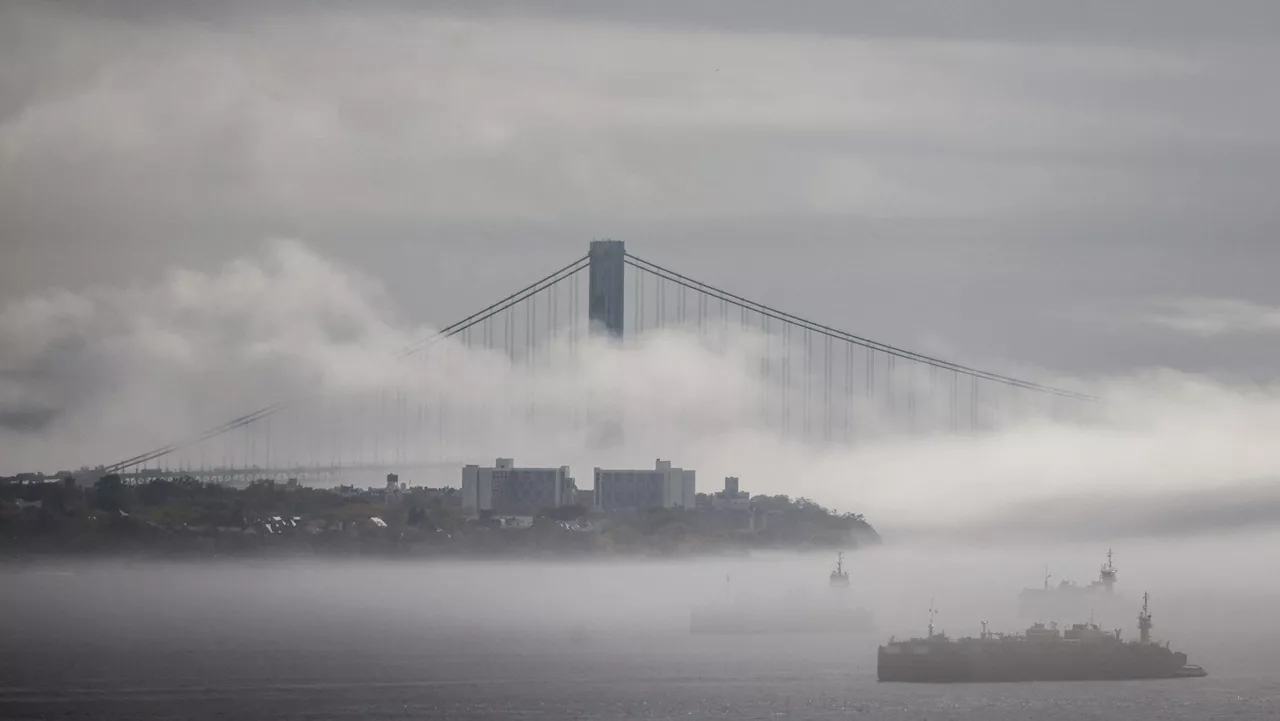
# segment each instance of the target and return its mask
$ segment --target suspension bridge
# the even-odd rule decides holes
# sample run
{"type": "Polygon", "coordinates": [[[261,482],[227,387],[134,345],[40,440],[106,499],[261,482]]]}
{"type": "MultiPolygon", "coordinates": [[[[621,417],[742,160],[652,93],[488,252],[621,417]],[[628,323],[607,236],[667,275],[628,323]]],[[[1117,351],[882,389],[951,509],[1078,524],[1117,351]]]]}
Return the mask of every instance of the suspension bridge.
{"type": "MultiPolygon", "coordinates": [[[[1058,415],[1075,413],[1092,396],[942,359],[864,337],[760,303],[631,254],[620,240],[593,241],[587,254],[400,351],[400,360],[422,364],[423,372],[446,372],[459,357],[499,359],[508,373],[534,379],[587,340],[636,343],[648,333],[675,327],[706,336],[748,331],[765,347],[753,372],[762,383],[757,422],[784,437],[814,444],[851,443],[886,430],[905,433],[974,433],[996,426],[1003,414],[1016,410],[1058,415]]],[[[507,452],[496,445],[477,451],[495,418],[521,415],[540,424],[609,427],[609,419],[592,418],[589,408],[540,410],[537,398],[507,400],[506,406],[477,415],[456,397],[409,387],[381,388],[367,397],[334,401],[323,396],[278,401],[184,439],[103,466],[101,471],[134,480],[182,475],[223,482],[241,482],[258,478],[349,479],[416,471],[455,473],[460,465],[507,452]]]]}

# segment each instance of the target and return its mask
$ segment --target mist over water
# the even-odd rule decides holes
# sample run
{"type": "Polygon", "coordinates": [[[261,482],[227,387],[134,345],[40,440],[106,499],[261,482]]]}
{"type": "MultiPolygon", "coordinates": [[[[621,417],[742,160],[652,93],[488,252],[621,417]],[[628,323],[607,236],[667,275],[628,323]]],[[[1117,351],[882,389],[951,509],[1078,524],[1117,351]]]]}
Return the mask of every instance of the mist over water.
{"type": "MultiPolygon", "coordinates": [[[[604,637],[687,635],[690,607],[722,602],[729,595],[783,608],[793,601],[832,599],[874,611],[877,629],[871,636],[923,635],[931,602],[938,608],[937,626],[952,635],[977,635],[983,620],[995,631],[1021,631],[1031,619],[1017,618],[1017,593],[1025,587],[1039,587],[1046,567],[1054,580],[1095,581],[1107,548],[1091,544],[999,548],[954,545],[867,548],[845,555],[853,583],[848,591],[829,588],[825,579],[835,560],[829,554],[773,554],[676,560],[614,560],[450,562],[348,560],[163,562],[50,562],[6,567],[5,606],[22,617],[49,615],[71,636],[117,630],[131,618],[141,633],[151,629],[200,637],[224,623],[250,634],[286,631],[309,619],[341,619],[343,623],[422,630],[440,627],[469,633],[540,637],[571,633],[604,637]]],[[[1280,537],[1273,533],[1129,543],[1118,548],[1117,604],[1124,607],[1123,633],[1133,637],[1143,592],[1151,594],[1158,638],[1213,646],[1212,636],[1219,632],[1254,637],[1260,648],[1280,639],[1280,622],[1265,608],[1280,596],[1280,583],[1260,565],[1277,547],[1280,537]]],[[[51,629],[25,624],[26,632],[44,635],[51,629]]],[[[1039,620],[1069,623],[1090,620],[1086,617],[1039,620]]]]}
{"type": "Polygon", "coordinates": [[[788,554],[671,561],[489,562],[266,561],[190,563],[50,563],[4,568],[0,610],[7,623],[0,711],[89,708],[105,716],[149,718],[180,711],[326,718],[348,707],[404,708],[404,718],[442,713],[481,716],[582,713],[595,717],[707,715],[729,703],[747,718],[790,703],[816,718],[839,717],[853,705],[878,718],[933,718],[950,705],[952,717],[1018,718],[1028,704],[1056,707],[1046,718],[1157,703],[1125,718],[1192,718],[1233,709],[1247,718],[1263,718],[1280,704],[1280,624],[1272,610],[1280,599],[1280,583],[1260,566],[1280,541],[1274,533],[1128,543],[1116,549],[1123,634],[1134,638],[1142,592],[1150,592],[1156,639],[1165,640],[1211,672],[1210,679],[1136,684],[1041,684],[935,690],[875,683],[875,646],[891,636],[923,636],[931,603],[938,610],[937,627],[954,636],[977,635],[984,620],[992,631],[1021,631],[1030,621],[1016,618],[1017,592],[1038,583],[1046,563],[1055,578],[1093,581],[1106,549],[1093,544],[1023,547],[889,546],[845,555],[853,584],[843,593],[827,587],[832,557],[788,554]],[[823,597],[873,612],[877,629],[865,634],[710,636],[689,634],[690,609],[723,601],[729,585],[739,597],[783,609],[823,597]]]}

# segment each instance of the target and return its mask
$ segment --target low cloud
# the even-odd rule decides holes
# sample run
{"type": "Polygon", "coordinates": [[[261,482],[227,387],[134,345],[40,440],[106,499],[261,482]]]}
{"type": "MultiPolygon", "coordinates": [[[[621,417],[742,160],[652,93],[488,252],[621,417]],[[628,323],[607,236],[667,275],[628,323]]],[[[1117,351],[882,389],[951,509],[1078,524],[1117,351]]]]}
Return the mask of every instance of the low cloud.
{"type": "MultiPolygon", "coordinates": [[[[852,444],[799,440],[797,418],[787,435],[762,410],[780,395],[758,375],[765,360],[780,368],[779,346],[747,331],[706,334],[666,328],[614,345],[566,326],[568,294],[557,296],[559,326],[538,345],[502,344],[510,321],[528,321],[527,307],[430,347],[424,355],[398,359],[395,351],[434,332],[404,323],[378,284],[313,253],[300,243],[280,241],[212,273],[173,270],[151,286],[52,292],[17,302],[0,311],[0,455],[8,471],[63,468],[80,463],[110,462],[177,439],[277,400],[291,401],[287,410],[249,431],[188,448],[164,461],[177,465],[239,464],[380,461],[405,466],[486,462],[499,454],[532,464],[569,464],[585,486],[592,466],[648,465],[656,455],[699,470],[699,488],[713,489],[723,475],[737,475],[753,493],[788,493],[866,515],[889,533],[945,533],[963,537],[1035,535],[1106,538],[1125,533],[1216,532],[1236,526],[1274,524],[1278,500],[1274,485],[1252,479],[1280,477],[1280,460],[1271,449],[1280,431],[1280,388],[1268,385],[1235,386],[1167,370],[1119,378],[1065,381],[1104,398],[1065,414],[1035,403],[1009,408],[984,432],[946,433],[951,408],[936,395],[918,394],[912,425],[886,412],[882,404],[854,403],[852,444]],[[617,422],[620,434],[611,445],[595,437],[605,419],[617,422]]],[[[543,295],[535,324],[548,323],[549,300],[543,295]]]]}
{"type": "Polygon", "coordinates": [[[223,414],[242,407],[252,399],[292,393],[315,383],[360,384],[370,360],[389,356],[408,331],[398,327],[378,286],[349,271],[340,270],[295,242],[277,241],[258,257],[237,260],[209,275],[174,268],[152,286],[102,287],[75,292],[60,289],[11,303],[0,310],[0,420],[11,431],[43,432],[44,438],[24,438],[28,443],[68,438],[65,433],[110,432],[127,427],[136,429],[139,441],[166,428],[170,435],[205,417],[202,407],[223,414]]]}
{"type": "Polygon", "coordinates": [[[1233,334],[1272,334],[1280,332],[1280,308],[1240,299],[1206,298],[1195,298],[1166,303],[1164,309],[1152,315],[1150,321],[1169,328],[1200,337],[1209,337],[1233,334]]]}
{"type": "Polygon", "coordinates": [[[999,544],[1052,543],[1140,538],[1185,538],[1190,536],[1280,528],[1280,478],[1270,477],[1250,481],[1222,484],[1219,479],[1207,478],[1202,481],[1204,488],[1175,488],[1167,492],[1154,491],[1148,488],[1127,489],[1119,488],[1093,495],[1067,494],[1041,500],[1015,502],[986,514],[957,523],[938,522],[928,526],[898,529],[898,540],[913,541],[962,538],[968,541],[999,544]]]}

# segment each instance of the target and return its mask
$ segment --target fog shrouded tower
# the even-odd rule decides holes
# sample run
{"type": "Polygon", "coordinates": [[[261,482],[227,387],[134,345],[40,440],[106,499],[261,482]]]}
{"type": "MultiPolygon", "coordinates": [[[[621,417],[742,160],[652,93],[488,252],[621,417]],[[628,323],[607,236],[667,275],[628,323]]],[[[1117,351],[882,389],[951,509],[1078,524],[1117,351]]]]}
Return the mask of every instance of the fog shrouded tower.
{"type": "MultiPolygon", "coordinates": [[[[589,257],[588,316],[591,334],[621,342],[624,332],[624,300],[625,244],[618,240],[598,240],[590,242],[589,257]]],[[[591,420],[587,443],[589,448],[596,451],[619,447],[624,440],[619,408],[601,407],[599,399],[588,397],[588,415],[591,420]]]]}
{"type": "Polygon", "coordinates": [[[589,269],[588,314],[592,333],[604,333],[615,339],[621,339],[624,331],[624,298],[625,244],[618,240],[599,240],[591,242],[589,253],[589,269]]]}

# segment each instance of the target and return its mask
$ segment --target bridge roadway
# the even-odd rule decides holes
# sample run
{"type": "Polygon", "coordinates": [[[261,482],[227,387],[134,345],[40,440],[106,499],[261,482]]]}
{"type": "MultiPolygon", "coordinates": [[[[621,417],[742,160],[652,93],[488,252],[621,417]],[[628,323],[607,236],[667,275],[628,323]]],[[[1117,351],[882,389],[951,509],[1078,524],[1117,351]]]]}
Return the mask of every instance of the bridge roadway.
{"type": "Polygon", "coordinates": [[[151,468],[117,474],[128,483],[143,483],[159,479],[191,478],[202,481],[235,485],[245,485],[256,480],[267,479],[283,482],[293,478],[304,484],[314,484],[319,481],[326,485],[354,483],[381,485],[387,473],[395,473],[401,476],[405,482],[424,479],[413,477],[415,472],[423,473],[434,479],[452,475],[455,482],[464,462],[435,462],[431,463],[409,463],[401,465],[382,464],[311,466],[301,466],[286,468],[269,468],[249,467],[190,470],[151,468]]]}

